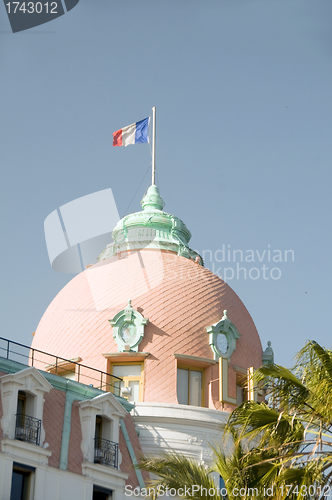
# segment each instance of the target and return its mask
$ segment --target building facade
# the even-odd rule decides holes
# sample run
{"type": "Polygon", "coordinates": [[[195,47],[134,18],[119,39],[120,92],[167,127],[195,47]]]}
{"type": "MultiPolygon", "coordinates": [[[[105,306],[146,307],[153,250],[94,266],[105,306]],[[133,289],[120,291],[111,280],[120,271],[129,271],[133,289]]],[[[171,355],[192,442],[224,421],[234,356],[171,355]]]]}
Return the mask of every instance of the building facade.
{"type": "MultiPolygon", "coordinates": [[[[126,482],[137,487],[149,478],[147,473],[134,470],[133,465],[142,452],[130,413],[133,406],[124,399],[115,396],[111,393],[73,381],[64,377],[41,371],[6,358],[0,357],[0,389],[1,393],[0,408],[1,425],[0,436],[1,449],[0,456],[0,500],[58,500],[62,499],[81,500],[91,500],[122,499],[126,482]]],[[[10,344],[12,351],[18,350],[16,344],[10,344]]],[[[12,357],[10,350],[8,358],[12,357]]]]}

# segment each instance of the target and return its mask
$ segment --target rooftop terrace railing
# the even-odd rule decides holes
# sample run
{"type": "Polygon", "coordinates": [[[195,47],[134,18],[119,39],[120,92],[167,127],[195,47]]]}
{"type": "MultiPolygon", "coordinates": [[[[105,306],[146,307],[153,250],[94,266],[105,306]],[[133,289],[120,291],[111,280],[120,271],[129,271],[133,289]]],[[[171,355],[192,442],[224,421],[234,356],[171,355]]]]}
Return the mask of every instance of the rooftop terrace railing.
{"type": "Polygon", "coordinates": [[[0,337],[0,357],[1,357],[30,366],[34,366],[38,369],[67,378],[74,380],[83,384],[92,386],[106,392],[111,392],[120,397],[120,387],[122,379],[111,374],[83,364],[79,362],[79,358],[71,359],[66,359],[10,340],[5,338],[0,337]]]}

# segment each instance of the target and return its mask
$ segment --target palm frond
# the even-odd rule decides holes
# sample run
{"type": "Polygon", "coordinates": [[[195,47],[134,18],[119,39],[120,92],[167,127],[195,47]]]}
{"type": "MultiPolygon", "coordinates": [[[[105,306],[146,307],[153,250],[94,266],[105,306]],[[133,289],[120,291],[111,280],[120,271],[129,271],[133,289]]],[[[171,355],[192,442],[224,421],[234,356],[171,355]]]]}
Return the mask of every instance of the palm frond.
{"type": "Polygon", "coordinates": [[[293,415],[289,415],[285,413],[280,413],[270,408],[265,403],[247,402],[234,410],[231,415],[226,428],[236,427],[238,431],[240,439],[255,440],[256,444],[259,443],[260,448],[263,448],[269,444],[276,446],[287,443],[302,442],[304,435],[304,425],[293,415]]]}
{"type": "Polygon", "coordinates": [[[316,360],[316,365],[318,360],[324,370],[326,375],[332,380],[332,355],[331,351],[321,346],[315,341],[311,340],[305,345],[303,349],[301,349],[297,355],[298,364],[303,364],[304,360],[307,364],[309,359],[311,360],[311,364],[316,360]]]}
{"type": "Polygon", "coordinates": [[[332,354],[331,350],[324,348],[314,341],[309,341],[303,349],[297,354],[297,363],[294,370],[301,376],[310,392],[310,396],[307,401],[308,406],[315,411],[315,418],[327,426],[331,425],[332,419],[332,354]]]}
{"type": "Polygon", "coordinates": [[[147,470],[151,473],[157,475],[159,479],[151,480],[148,487],[157,492],[160,487],[184,491],[183,492],[182,498],[200,499],[207,500],[209,499],[220,500],[220,497],[216,493],[216,485],[205,466],[192,459],[180,454],[172,452],[168,453],[163,453],[159,456],[155,458],[142,456],[136,468],[147,470]],[[199,491],[193,491],[193,486],[199,486],[199,491]],[[209,494],[213,490],[215,492],[214,496],[209,494]]]}
{"type": "Polygon", "coordinates": [[[272,402],[274,402],[274,406],[281,407],[285,410],[290,410],[293,408],[301,409],[308,398],[309,394],[309,390],[296,375],[290,370],[284,367],[274,364],[263,366],[255,372],[254,379],[256,385],[263,385],[267,391],[272,402]]]}

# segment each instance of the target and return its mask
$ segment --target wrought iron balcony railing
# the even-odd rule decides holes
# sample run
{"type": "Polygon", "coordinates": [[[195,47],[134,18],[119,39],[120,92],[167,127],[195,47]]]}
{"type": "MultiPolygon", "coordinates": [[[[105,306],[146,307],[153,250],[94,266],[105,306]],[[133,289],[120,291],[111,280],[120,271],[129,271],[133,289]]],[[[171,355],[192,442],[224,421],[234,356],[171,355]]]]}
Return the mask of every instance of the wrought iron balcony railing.
{"type": "Polygon", "coordinates": [[[105,439],[99,438],[94,438],[94,462],[112,467],[116,469],[118,468],[118,444],[114,442],[105,439]]]}
{"type": "Polygon", "coordinates": [[[27,442],[39,446],[40,442],[41,420],[35,418],[27,415],[21,414],[16,414],[16,418],[15,439],[27,442]]]}

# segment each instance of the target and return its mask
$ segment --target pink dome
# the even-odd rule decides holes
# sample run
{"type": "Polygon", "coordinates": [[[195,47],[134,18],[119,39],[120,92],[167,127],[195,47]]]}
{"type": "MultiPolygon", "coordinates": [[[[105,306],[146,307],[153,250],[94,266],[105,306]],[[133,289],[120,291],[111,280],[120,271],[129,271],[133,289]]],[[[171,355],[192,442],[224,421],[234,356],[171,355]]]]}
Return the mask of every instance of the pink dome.
{"type": "MultiPolygon", "coordinates": [[[[214,360],[206,328],[220,321],[226,308],[230,320],[236,327],[241,336],[237,342],[229,363],[229,379],[231,385],[236,369],[246,369],[251,366],[258,368],[262,363],[262,346],[255,326],[245,306],[233,290],[217,276],[191,259],[179,256],[172,252],[153,249],[143,249],[107,259],[91,267],[75,277],[63,288],[48,307],[39,324],[31,347],[69,359],[81,358],[83,364],[105,371],[109,370],[109,357],[103,355],[118,351],[109,320],[126,307],[130,298],[134,309],[149,320],[144,331],[144,337],[139,345],[139,351],[149,353],[144,363],[144,390],[143,401],[176,403],[176,354],[214,360]]],[[[205,384],[209,383],[218,378],[218,365],[211,363],[206,369],[205,384]]],[[[217,384],[212,388],[206,406],[219,408],[217,384]]],[[[235,389],[230,386],[230,396],[234,396],[235,389]]]]}

